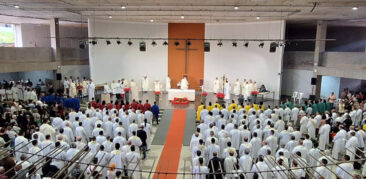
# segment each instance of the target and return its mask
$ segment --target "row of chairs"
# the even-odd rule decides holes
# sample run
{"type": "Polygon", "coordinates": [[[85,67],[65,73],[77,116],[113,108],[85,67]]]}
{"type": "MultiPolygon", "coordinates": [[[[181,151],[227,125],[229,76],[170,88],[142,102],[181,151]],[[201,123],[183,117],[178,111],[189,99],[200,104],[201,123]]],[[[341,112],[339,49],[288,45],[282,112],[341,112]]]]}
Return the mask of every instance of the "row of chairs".
{"type": "Polygon", "coordinates": [[[300,92],[294,91],[292,97],[294,103],[295,105],[298,100],[298,104],[301,104],[304,93],[300,92]]]}

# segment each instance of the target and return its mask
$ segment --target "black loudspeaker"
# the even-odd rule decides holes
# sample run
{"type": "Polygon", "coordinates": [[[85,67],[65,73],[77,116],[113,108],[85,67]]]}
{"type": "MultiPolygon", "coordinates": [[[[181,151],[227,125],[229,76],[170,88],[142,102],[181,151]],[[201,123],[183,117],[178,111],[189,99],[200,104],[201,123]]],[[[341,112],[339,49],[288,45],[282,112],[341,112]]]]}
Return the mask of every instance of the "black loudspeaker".
{"type": "Polygon", "coordinates": [[[210,52],[210,43],[208,42],[204,42],[204,52],[210,52]]]}
{"type": "Polygon", "coordinates": [[[314,95],[309,95],[309,100],[315,100],[316,96],[314,95]]]}
{"type": "Polygon", "coordinates": [[[273,42],[270,44],[270,48],[269,52],[271,53],[275,53],[278,46],[279,45],[275,42],[273,42]]]}
{"type": "Polygon", "coordinates": [[[58,80],[62,80],[62,76],[61,73],[57,73],[56,76],[57,81],[58,80]]]}
{"type": "Polygon", "coordinates": [[[141,51],[145,52],[146,50],[146,43],[144,42],[140,42],[139,46],[140,50],[141,51]]]}
{"type": "Polygon", "coordinates": [[[311,85],[316,85],[317,81],[317,78],[312,78],[311,81],[311,85]]]}

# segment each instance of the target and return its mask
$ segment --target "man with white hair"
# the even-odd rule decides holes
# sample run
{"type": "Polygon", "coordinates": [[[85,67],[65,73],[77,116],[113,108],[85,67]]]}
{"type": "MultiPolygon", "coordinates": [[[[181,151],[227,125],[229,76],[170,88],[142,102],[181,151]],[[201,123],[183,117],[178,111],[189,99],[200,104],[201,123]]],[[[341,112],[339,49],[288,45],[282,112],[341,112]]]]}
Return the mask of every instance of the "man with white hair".
{"type": "Polygon", "coordinates": [[[82,140],[82,142],[86,143],[88,140],[88,135],[87,135],[83,126],[83,123],[81,122],[80,121],[77,128],[76,126],[75,132],[75,136],[79,137],[80,136],[82,140]]]}
{"type": "Polygon", "coordinates": [[[70,128],[70,123],[68,122],[66,122],[64,129],[63,127],[64,133],[70,140],[70,142],[73,142],[75,139],[73,131],[71,127],[70,128]]]}
{"type": "Polygon", "coordinates": [[[27,143],[29,142],[27,138],[24,137],[25,134],[24,131],[20,131],[18,136],[15,139],[15,149],[16,153],[15,151],[16,160],[19,161],[21,156],[23,153],[24,152],[28,152],[28,145],[29,147],[31,146],[27,143]]]}

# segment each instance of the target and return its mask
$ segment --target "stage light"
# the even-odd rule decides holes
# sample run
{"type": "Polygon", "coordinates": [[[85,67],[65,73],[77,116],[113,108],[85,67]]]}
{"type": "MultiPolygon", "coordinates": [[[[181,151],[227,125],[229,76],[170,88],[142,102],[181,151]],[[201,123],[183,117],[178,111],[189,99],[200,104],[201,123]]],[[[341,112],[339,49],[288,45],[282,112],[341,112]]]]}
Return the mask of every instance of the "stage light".
{"type": "Polygon", "coordinates": [[[358,10],[358,7],[352,7],[352,11],[353,9],[354,11],[358,10]]]}
{"type": "Polygon", "coordinates": [[[260,20],[260,17],[258,16],[255,18],[258,20],[260,20]]]}
{"type": "Polygon", "coordinates": [[[109,19],[112,19],[112,16],[108,16],[109,19]]]}
{"type": "Polygon", "coordinates": [[[233,41],[235,42],[232,42],[232,46],[235,47],[237,47],[237,42],[233,41]]]}
{"type": "Polygon", "coordinates": [[[151,18],[150,22],[154,22],[153,18],[152,20],[151,18]]]}
{"type": "Polygon", "coordinates": [[[96,45],[97,43],[98,42],[94,40],[90,42],[93,44],[91,45],[96,45]]]}
{"type": "Polygon", "coordinates": [[[131,40],[129,40],[127,44],[130,46],[133,44],[131,40]]]}
{"type": "Polygon", "coordinates": [[[122,9],[126,9],[126,6],[122,5],[121,8],[122,9]]]}
{"type": "Polygon", "coordinates": [[[217,46],[221,47],[222,46],[223,46],[222,40],[221,42],[220,40],[217,44],[217,46]]]}
{"type": "Polygon", "coordinates": [[[177,41],[175,41],[174,44],[175,46],[179,46],[180,43],[177,41]]]}
{"type": "Polygon", "coordinates": [[[86,45],[84,41],[79,41],[79,48],[81,49],[85,49],[86,45]]]}
{"type": "Polygon", "coordinates": [[[191,44],[190,40],[189,42],[188,40],[186,43],[187,46],[190,46],[191,44]]]}
{"type": "Polygon", "coordinates": [[[106,44],[109,45],[111,44],[111,41],[110,40],[106,40],[106,44]]]}
{"type": "Polygon", "coordinates": [[[261,48],[265,47],[264,46],[264,43],[262,41],[258,46],[261,48]]]}
{"type": "Polygon", "coordinates": [[[238,6],[234,6],[234,10],[238,10],[240,8],[238,6]]]}
{"type": "Polygon", "coordinates": [[[14,4],[14,8],[19,9],[20,7],[21,6],[15,5],[14,4]]]}
{"type": "Polygon", "coordinates": [[[151,45],[154,46],[156,46],[158,44],[154,41],[152,41],[151,45]]]}
{"type": "Polygon", "coordinates": [[[182,16],[181,15],[181,19],[184,19],[186,17],[182,16]]]}
{"type": "Polygon", "coordinates": [[[246,48],[249,46],[249,42],[245,42],[244,45],[246,48]]]}
{"type": "Polygon", "coordinates": [[[168,44],[167,40],[166,42],[165,40],[163,43],[164,46],[167,46],[168,44]]]}
{"type": "Polygon", "coordinates": [[[120,42],[122,41],[118,40],[115,42],[119,45],[122,43],[120,42]]]}

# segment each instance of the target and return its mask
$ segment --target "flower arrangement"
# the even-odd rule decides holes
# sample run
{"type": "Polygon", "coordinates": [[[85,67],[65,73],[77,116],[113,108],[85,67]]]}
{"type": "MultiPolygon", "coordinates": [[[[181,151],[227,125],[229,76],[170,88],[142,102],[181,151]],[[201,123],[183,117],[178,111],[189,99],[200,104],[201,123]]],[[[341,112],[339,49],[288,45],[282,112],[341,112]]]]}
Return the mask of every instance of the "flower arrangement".
{"type": "Polygon", "coordinates": [[[159,91],[154,91],[154,94],[157,95],[158,95],[162,93],[159,91]]]}
{"type": "Polygon", "coordinates": [[[185,97],[183,98],[175,98],[171,101],[173,105],[174,104],[189,104],[189,100],[185,97]]]}
{"type": "Polygon", "coordinates": [[[202,91],[201,96],[207,96],[208,95],[207,92],[203,92],[202,91]]]}
{"type": "Polygon", "coordinates": [[[252,96],[257,95],[258,95],[258,91],[251,91],[251,95],[254,95],[252,96]]]}
{"type": "Polygon", "coordinates": [[[126,92],[130,92],[131,89],[129,88],[124,88],[125,93],[126,92]]]}
{"type": "Polygon", "coordinates": [[[224,93],[217,93],[216,96],[217,98],[222,99],[226,96],[225,95],[224,93]]]}

